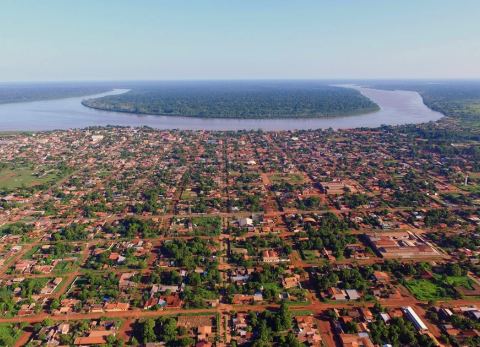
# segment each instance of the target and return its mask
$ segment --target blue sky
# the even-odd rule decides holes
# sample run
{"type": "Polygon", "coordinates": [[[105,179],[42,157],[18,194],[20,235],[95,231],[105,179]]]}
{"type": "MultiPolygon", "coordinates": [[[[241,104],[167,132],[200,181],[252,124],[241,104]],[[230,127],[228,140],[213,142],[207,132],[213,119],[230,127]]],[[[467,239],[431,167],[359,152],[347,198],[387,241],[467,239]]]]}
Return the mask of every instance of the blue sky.
{"type": "Polygon", "coordinates": [[[161,0],[2,0],[0,11],[0,81],[65,80],[190,79],[351,78],[480,78],[480,0],[161,0]]]}

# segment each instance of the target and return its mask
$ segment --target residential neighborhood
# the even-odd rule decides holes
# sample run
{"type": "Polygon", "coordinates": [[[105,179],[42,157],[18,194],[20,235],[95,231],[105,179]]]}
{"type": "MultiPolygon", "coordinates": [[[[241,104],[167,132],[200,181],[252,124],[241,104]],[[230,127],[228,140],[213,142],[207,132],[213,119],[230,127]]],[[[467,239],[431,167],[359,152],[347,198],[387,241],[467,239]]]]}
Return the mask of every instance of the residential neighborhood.
{"type": "Polygon", "coordinates": [[[48,346],[374,346],[474,346],[480,344],[480,240],[480,166],[471,151],[448,155],[413,134],[406,135],[393,128],[373,130],[332,130],[269,132],[216,132],[164,131],[147,128],[115,127],[1,135],[0,170],[19,169],[27,175],[0,179],[0,325],[7,345],[48,346]]]}

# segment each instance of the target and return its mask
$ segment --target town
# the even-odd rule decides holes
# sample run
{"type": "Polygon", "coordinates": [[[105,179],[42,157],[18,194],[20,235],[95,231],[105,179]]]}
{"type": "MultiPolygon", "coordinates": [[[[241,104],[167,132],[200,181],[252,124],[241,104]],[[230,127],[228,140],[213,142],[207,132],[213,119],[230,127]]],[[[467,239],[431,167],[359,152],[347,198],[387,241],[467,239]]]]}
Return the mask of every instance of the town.
{"type": "Polygon", "coordinates": [[[427,124],[414,129],[407,126],[347,130],[207,132],[118,127],[27,133],[0,134],[0,345],[13,346],[199,346],[476,346],[480,344],[480,158],[477,141],[457,139],[441,142],[420,134],[418,129],[429,130],[427,124]]]}

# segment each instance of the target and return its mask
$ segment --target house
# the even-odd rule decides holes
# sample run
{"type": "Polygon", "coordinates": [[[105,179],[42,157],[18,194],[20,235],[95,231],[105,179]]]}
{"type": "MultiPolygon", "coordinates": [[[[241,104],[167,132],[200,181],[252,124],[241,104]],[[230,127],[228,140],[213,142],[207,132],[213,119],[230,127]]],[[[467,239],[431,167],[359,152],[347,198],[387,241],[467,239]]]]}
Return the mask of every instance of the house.
{"type": "Polygon", "coordinates": [[[50,281],[41,289],[40,294],[44,295],[48,295],[53,293],[58,286],[62,281],[63,279],[60,277],[58,277],[50,281]]]}
{"type": "Polygon", "coordinates": [[[197,330],[197,337],[198,341],[207,341],[208,339],[212,334],[212,326],[210,325],[202,325],[204,326],[199,326],[197,330]]]}
{"type": "Polygon", "coordinates": [[[359,300],[360,298],[360,296],[357,290],[353,289],[346,289],[345,291],[347,296],[349,300],[359,300]]]}
{"type": "Polygon", "coordinates": [[[307,343],[312,346],[321,346],[322,339],[317,328],[316,322],[314,316],[296,316],[295,319],[297,327],[297,338],[300,343],[307,343]]]}
{"type": "MultiPolygon", "coordinates": [[[[441,308],[437,311],[439,316],[439,317],[448,321],[453,314],[453,313],[450,309],[446,308],[441,308]]],[[[476,312],[474,311],[468,311],[471,312],[476,312]]],[[[479,313],[480,315],[480,312],[479,313]]]]}
{"type": "Polygon", "coordinates": [[[27,260],[23,260],[21,261],[20,261],[15,264],[15,272],[20,273],[30,272],[28,271],[35,265],[36,261],[27,260]]]}
{"type": "Polygon", "coordinates": [[[374,317],[372,313],[369,308],[361,308],[360,310],[363,317],[365,321],[370,322],[374,320],[374,317]]]}
{"type": "Polygon", "coordinates": [[[385,322],[383,323],[387,323],[389,322],[391,318],[389,314],[385,313],[380,313],[380,315],[381,319],[385,322]]]}
{"type": "Polygon", "coordinates": [[[380,271],[374,271],[373,276],[374,280],[378,283],[386,283],[390,282],[390,277],[386,272],[380,271]]]}
{"type": "Polygon", "coordinates": [[[249,227],[253,226],[253,219],[249,218],[242,218],[238,220],[238,223],[240,227],[249,227]]]}
{"type": "Polygon", "coordinates": [[[144,305],[144,309],[149,309],[159,304],[159,299],[154,297],[152,297],[147,300],[146,301],[144,305]]]}
{"type": "Polygon", "coordinates": [[[280,259],[278,253],[274,250],[264,250],[262,254],[262,259],[264,263],[276,263],[280,262],[280,259]]]}
{"type": "Polygon", "coordinates": [[[212,347],[212,343],[211,342],[203,341],[204,340],[197,342],[195,346],[196,347],[212,347]]]}
{"type": "Polygon", "coordinates": [[[109,260],[111,260],[119,264],[124,262],[126,259],[126,258],[118,253],[114,252],[112,252],[109,257],[109,260]]]}
{"type": "Polygon", "coordinates": [[[80,303],[80,300],[74,299],[62,299],[60,303],[61,306],[60,307],[55,313],[60,314],[66,314],[73,311],[74,307],[80,303]]]}
{"type": "Polygon", "coordinates": [[[293,275],[295,276],[286,277],[282,280],[282,284],[285,289],[288,289],[301,286],[300,285],[300,280],[299,282],[300,276],[298,275],[293,275]]]}
{"type": "Polygon", "coordinates": [[[87,336],[89,337],[77,337],[74,341],[74,345],[84,346],[97,345],[102,345],[106,343],[106,339],[102,336],[91,336],[93,337],[87,336]]]}
{"type": "Polygon", "coordinates": [[[467,315],[471,318],[478,321],[479,319],[480,321],[480,311],[478,310],[472,310],[467,312],[467,315]]]}
{"type": "Polygon", "coordinates": [[[58,329],[59,333],[63,335],[68,333],[70,330],[70,324],[66,323],[61,323],[60,325],[59,323],[58,329]]]}
{"type": "Polygon", "coordinates": [[[232,303],[235,305],[242,305],[251,304],[254,300],[254,299],[253,295],[239,294],[234,294],[232,299],[232,303]]]}
{"type": "Polygon", "coordinates": [[[107,312],[112,312],[127,311],[129,308],[129,303],[114,303],[107,302],[104,306],[104,310],[107,312]]]}
{"type": "Polygon", "coordinates": [[[165,300],[166,306],[169,308],[181,308],[183,302],[182,301],[178,293],[173,293],[171,294],[166,296],[162,296],[161,299],[165,300]]]}
{"type": "Polygon", "coordinates": [[[92,143],[97,143],[102,141],[104,137],[104,135],[92,135],[91,138],[92,143]]]}
{"type": "Polygon", "coordinates": [[[128,288],[134,287],[138,284],[130,280],[137,274],[133,272],[134,273],[122,273],[119,279],[119,287],[123,289],[128,288]]]}
{"type": "Polygon", "coordinates": [[[247,321],[246,319],[247,315],[243,313],[238,313],[236,317],[232,319],[233,325],[234,330],[236,331],[238,335],[243,336],[246,334],[248,326],[247,321]]]}
{"type": "Polygon", "coordinates": [[[338,288],[332,287],[331,287],[327,289],[327,293],[330,298],[338,301],[345,300],[347,299],[347,295],[346,291],[338,288]]]}
{"type": "Polygon", "coordinates": [[[375,346],[368,336],[363,336],[359,334],[343,334],[343,333],[339,335],[339,336],[341,344],[343,347],[375,347],[375,346]]]}
{"type": "Polygon", "coordinates": [[[263,294],[259,292],[256,292],[253,296],[253,301],[255,302],[259,302],[263,301],[263,294]]]}

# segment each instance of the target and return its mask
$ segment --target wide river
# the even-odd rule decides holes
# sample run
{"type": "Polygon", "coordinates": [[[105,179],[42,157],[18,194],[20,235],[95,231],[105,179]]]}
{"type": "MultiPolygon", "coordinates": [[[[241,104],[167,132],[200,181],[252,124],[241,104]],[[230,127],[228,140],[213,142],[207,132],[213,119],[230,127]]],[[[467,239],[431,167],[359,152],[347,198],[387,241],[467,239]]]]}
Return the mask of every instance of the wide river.
{"type": "Polygon", "coordinates": [[[153,116],[101,111],[85,107],[80,103],[83,99],[123,93],[127,91],[118,89],[107,93],[88,96],[44,101],[4,104],[0,106],[0,131],[34,131],[60,129],[81,128],[92,126],[118,125],[125,126],[148,126],[159,129],[208,130],[254,130],[261,129],[266,131],[275,130],[296,130],[327,128],[337,129],[363,127],[377,127],[383,125],[394,125],[423,123],[440,119],[443,115],[428,108],[418,93],[409,91],[388,91],[359,87],[353,87],[379,105],[381,109],[376,112],[361,115],[308,119],[224,119],[218,118],[212,119],[166,116],[153,116]]]}

